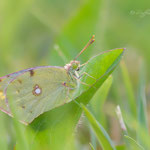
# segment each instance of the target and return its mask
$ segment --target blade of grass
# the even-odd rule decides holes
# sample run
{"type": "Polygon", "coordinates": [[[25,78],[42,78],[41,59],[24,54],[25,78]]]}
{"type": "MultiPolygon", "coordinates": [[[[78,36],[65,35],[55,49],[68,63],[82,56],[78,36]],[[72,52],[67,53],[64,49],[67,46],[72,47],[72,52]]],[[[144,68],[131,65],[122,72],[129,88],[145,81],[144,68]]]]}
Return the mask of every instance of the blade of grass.
{"type": "MultiPolygon", "coordinates": [[[[91,111],[95,116],[98,121],[101,121],[102,127],[103,125],[106,129],[107,126],[106,121],[103,110],[103,106],[105,101],[108,94],[108,92],[111,86],[112,82],[112,76],[109,76],[107,80],[104,83],[98,90],[93,97],[90,102],[90,109],[91,111]]],[[[97,141],[94,132],[93,134],[93,130],[92,132],[90,127],[91,142],[96,149],[96,145],[97,141]]]]}
{"type": "Polygon", "coordinates": [[[129,74],[126,66],[124,62],[122,61],[121,63],[121,67],[122,75],[124,82],[128,98],[127,98],[130,110],[130,111],[136,118],[136,99],[135,98],[133,89],[129,74]]]}
{"type": "Polygon", "coordinates": [[[109,76],[108,78],[100,88],[95,94],[91,100],[90,104],[91,108],[90,106],[92,112],[96,117],[96,118],[99,122],[101,119],[102,125],[106,127],[106,122],[105,118],[103,114],[104,114],[103,111],[103,106],[107,97],[109,90],[112,84],[112,78],[113,80],[112,76],[109,76]]]}
{"type": "Polygon", "coordinates": [[[90,142],[89,146],[90,144],[91,150],[95,150],[92,144],[90,142]]]}
{"type": "Polygon", "coordinates": [[[126,146],[124,145],[117,145],[116,148],[116,150],[126,150],[126,146]]]}
{"type": "MultiPolygon", "coordinates": [[[[133,129],[131,130],[137,133],[137,131],[139,136],[140,134],[140,139],[142,140],[143,144],[142,146],[145,147],[143,146],[144,144],[147,148],[148,149],[150,148],[150,144],[149,140],[150,142],[150,137],[148,132],[144,130],[146,129],[142,126],[141,125],[137,120],[137,119],[130,114],[130,113],[123,110],[122,111],[123,117],[125,122],[129,129],[133,129]]],[[[138,143],[141,145],[139,142],[138,143]]]]}
{"type": "Polygon", "coordinates": [[[100,123],[98,123],[98,122],[86,107],[82,104],[81,107],[82,105],[82,109],[83,109],[86,116],[96,135],[101,145],[104,150],[116,150],[115,146],[114,145],[109,136],[103,127],[102,127],[100,123]]]}
{"type": "Polygon", "coordinates": [[[125,135],[124,137],[128,140],[132,148],[132,149],[137,150],[143,150],[145,149],[132,138],[129,136],[125,135]]]}
{"type": "Polygon", "coordinates": [[[93,147],[94,148],[96,149],[97,145],[97,140],[93,131],[91,127],[89,125],[90,135],[90,140],[93,147]]]}
{"type": "MultiPolygon", "coordinates": [[[[147,111],[146,103],[145,88],[145,71],[144,66],[145,65],[141,64],[139,74],[139,82],[138,97],[138,101],[137,105],[138,109],[138,121],[141,127],[143,127],[143,129],[146,130],[144,131],[148,133],[148,128],[147,115],[146,111],[147,111]]],[[[138,143],[140,143],[146,150],[146,145],[144,146],[143,142],[143,138],[141,138],[140,132],[137,131],[137,139],[138,143]]]]}

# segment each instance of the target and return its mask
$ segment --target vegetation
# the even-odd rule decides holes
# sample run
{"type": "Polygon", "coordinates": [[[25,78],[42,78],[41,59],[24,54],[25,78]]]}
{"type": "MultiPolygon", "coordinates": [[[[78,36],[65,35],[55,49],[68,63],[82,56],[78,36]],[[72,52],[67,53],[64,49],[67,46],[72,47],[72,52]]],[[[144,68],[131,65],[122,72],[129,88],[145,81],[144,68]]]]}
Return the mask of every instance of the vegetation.
{"type": "Polygon", "coordinates": [[[27,126],[21,123],[16,118],[12,118],[0,111],[0,149],[5,150],[61,150],[102,150],[146,150],[150,149],[149,120],[148,121],[149,109],[149,74],[150,54],[149,49],[150,45],[149,38],[149,32],[150,16],[149,5],[147,1],[133,0],[120,1],[116,0],[71,0],[45,0],[41,1],[27,0],[0,0],[0,23],[1,27],[0,32],[0,76],[2,76],[17,71],[36,66],[63,66],[75,58],[94,33],[96,41],[83,53],[77,59],[83,64],[88,61],[88,63],[82,68],[80,73],[86,72],[96,79],[84,75],[81,79],[81,81],[91,86],[89,87],[81,83],[77,90],[77,97],[69,103],[49,111],[36,118],[32,123],[27,126]]]}

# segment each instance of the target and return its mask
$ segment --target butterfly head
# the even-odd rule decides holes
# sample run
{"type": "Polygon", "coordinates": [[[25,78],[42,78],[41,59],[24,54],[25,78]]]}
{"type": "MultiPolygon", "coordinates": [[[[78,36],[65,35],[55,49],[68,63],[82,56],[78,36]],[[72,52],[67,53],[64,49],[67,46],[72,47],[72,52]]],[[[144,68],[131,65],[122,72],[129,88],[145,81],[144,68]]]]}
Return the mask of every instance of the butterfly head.
{"type": "Polygon", "coordinates": [[[80,69],[80,61],[72,60],[74,61],[72,61],[68,64],[67,64],[63,67],[68,71],[73,72],[81,70],[80,69]]]}

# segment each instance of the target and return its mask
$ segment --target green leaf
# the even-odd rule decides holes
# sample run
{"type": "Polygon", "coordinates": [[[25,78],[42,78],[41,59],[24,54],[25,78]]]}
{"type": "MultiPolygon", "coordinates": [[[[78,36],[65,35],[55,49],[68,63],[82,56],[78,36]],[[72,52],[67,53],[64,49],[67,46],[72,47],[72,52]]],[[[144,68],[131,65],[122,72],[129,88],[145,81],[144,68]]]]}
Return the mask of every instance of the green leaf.
{"type": "Polygon", "coordinates": [[[97,79],[96,81],[90,77],[84,76],[83,77],[82,81],[87,83],[88,84],[92,84],[90,88],[84,85],[82,85],[78,88],[81,89],[77,92],[78,96],[76,99],[69,103],[57,108],[43,114],[33,121],[30,126],[34,129],[36,133],[36,137],[42,145],[48,144],[52,149],[60,149],[65,148],[71,145],[73,145],[72,141],[73,135],[74,130],[78,122],[82,112],[82,110],[79,106],[75,101],[79,103],[88,104],[91,99],[95,93],[112,72],[115,68],[119,62],[123,54],[124,50],[125,49],[114,49],[116,50],[109,51],[98,55],[89,60],[88,64],[82,69],[87,72],[89,74],[97,79]]]}
{"type": "Polygon", "coordinates": [[[137,150],[143,150],[145,149],[132,138],[126,135],[124,137],[128,140],[130,144],[132,149],[137,150]]]}
{"type": "Polygon", "coordinates": [[[101,145],[104,150],[116,150],[116,149],[114,145],[109,136],[105,130],[101,125],[94,117],[84,105],[82,105],[82,109],[83,109],[85,114],[87,118],[90,123],[90,124],[95,132],[96,135],[101,145]]]}
{"type": "Polygon", "coordinates": [[[132,86],[129,74],[126,66],[124,62],[121,62],[121,69],[124,82],[127,94],[128,97],[127,98],[130,110],[130,111],[136,118],[136,100],[134,95],[134,91],[132,86]]]}

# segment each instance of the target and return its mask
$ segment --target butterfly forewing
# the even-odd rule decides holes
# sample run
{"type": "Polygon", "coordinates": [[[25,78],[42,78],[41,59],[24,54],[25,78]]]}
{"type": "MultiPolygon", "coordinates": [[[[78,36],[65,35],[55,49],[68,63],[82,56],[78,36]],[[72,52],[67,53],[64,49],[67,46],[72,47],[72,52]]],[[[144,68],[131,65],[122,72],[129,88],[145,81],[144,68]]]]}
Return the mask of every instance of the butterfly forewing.
{"type": "Polygon", "coordinates": [[[71,100],[70,98],[76,86],[76,81],[72,79],[68,73],[64,68],[60,67],[45,67],[41,68],[31,69],[15,77],[10,83],[6,90],[6,96],[8,100],[9,106],[15,108],[15,109],[19,115],[20,120],[30,123],[32,120],[44,112],[52,109],[70,101],[71,100]]]}

